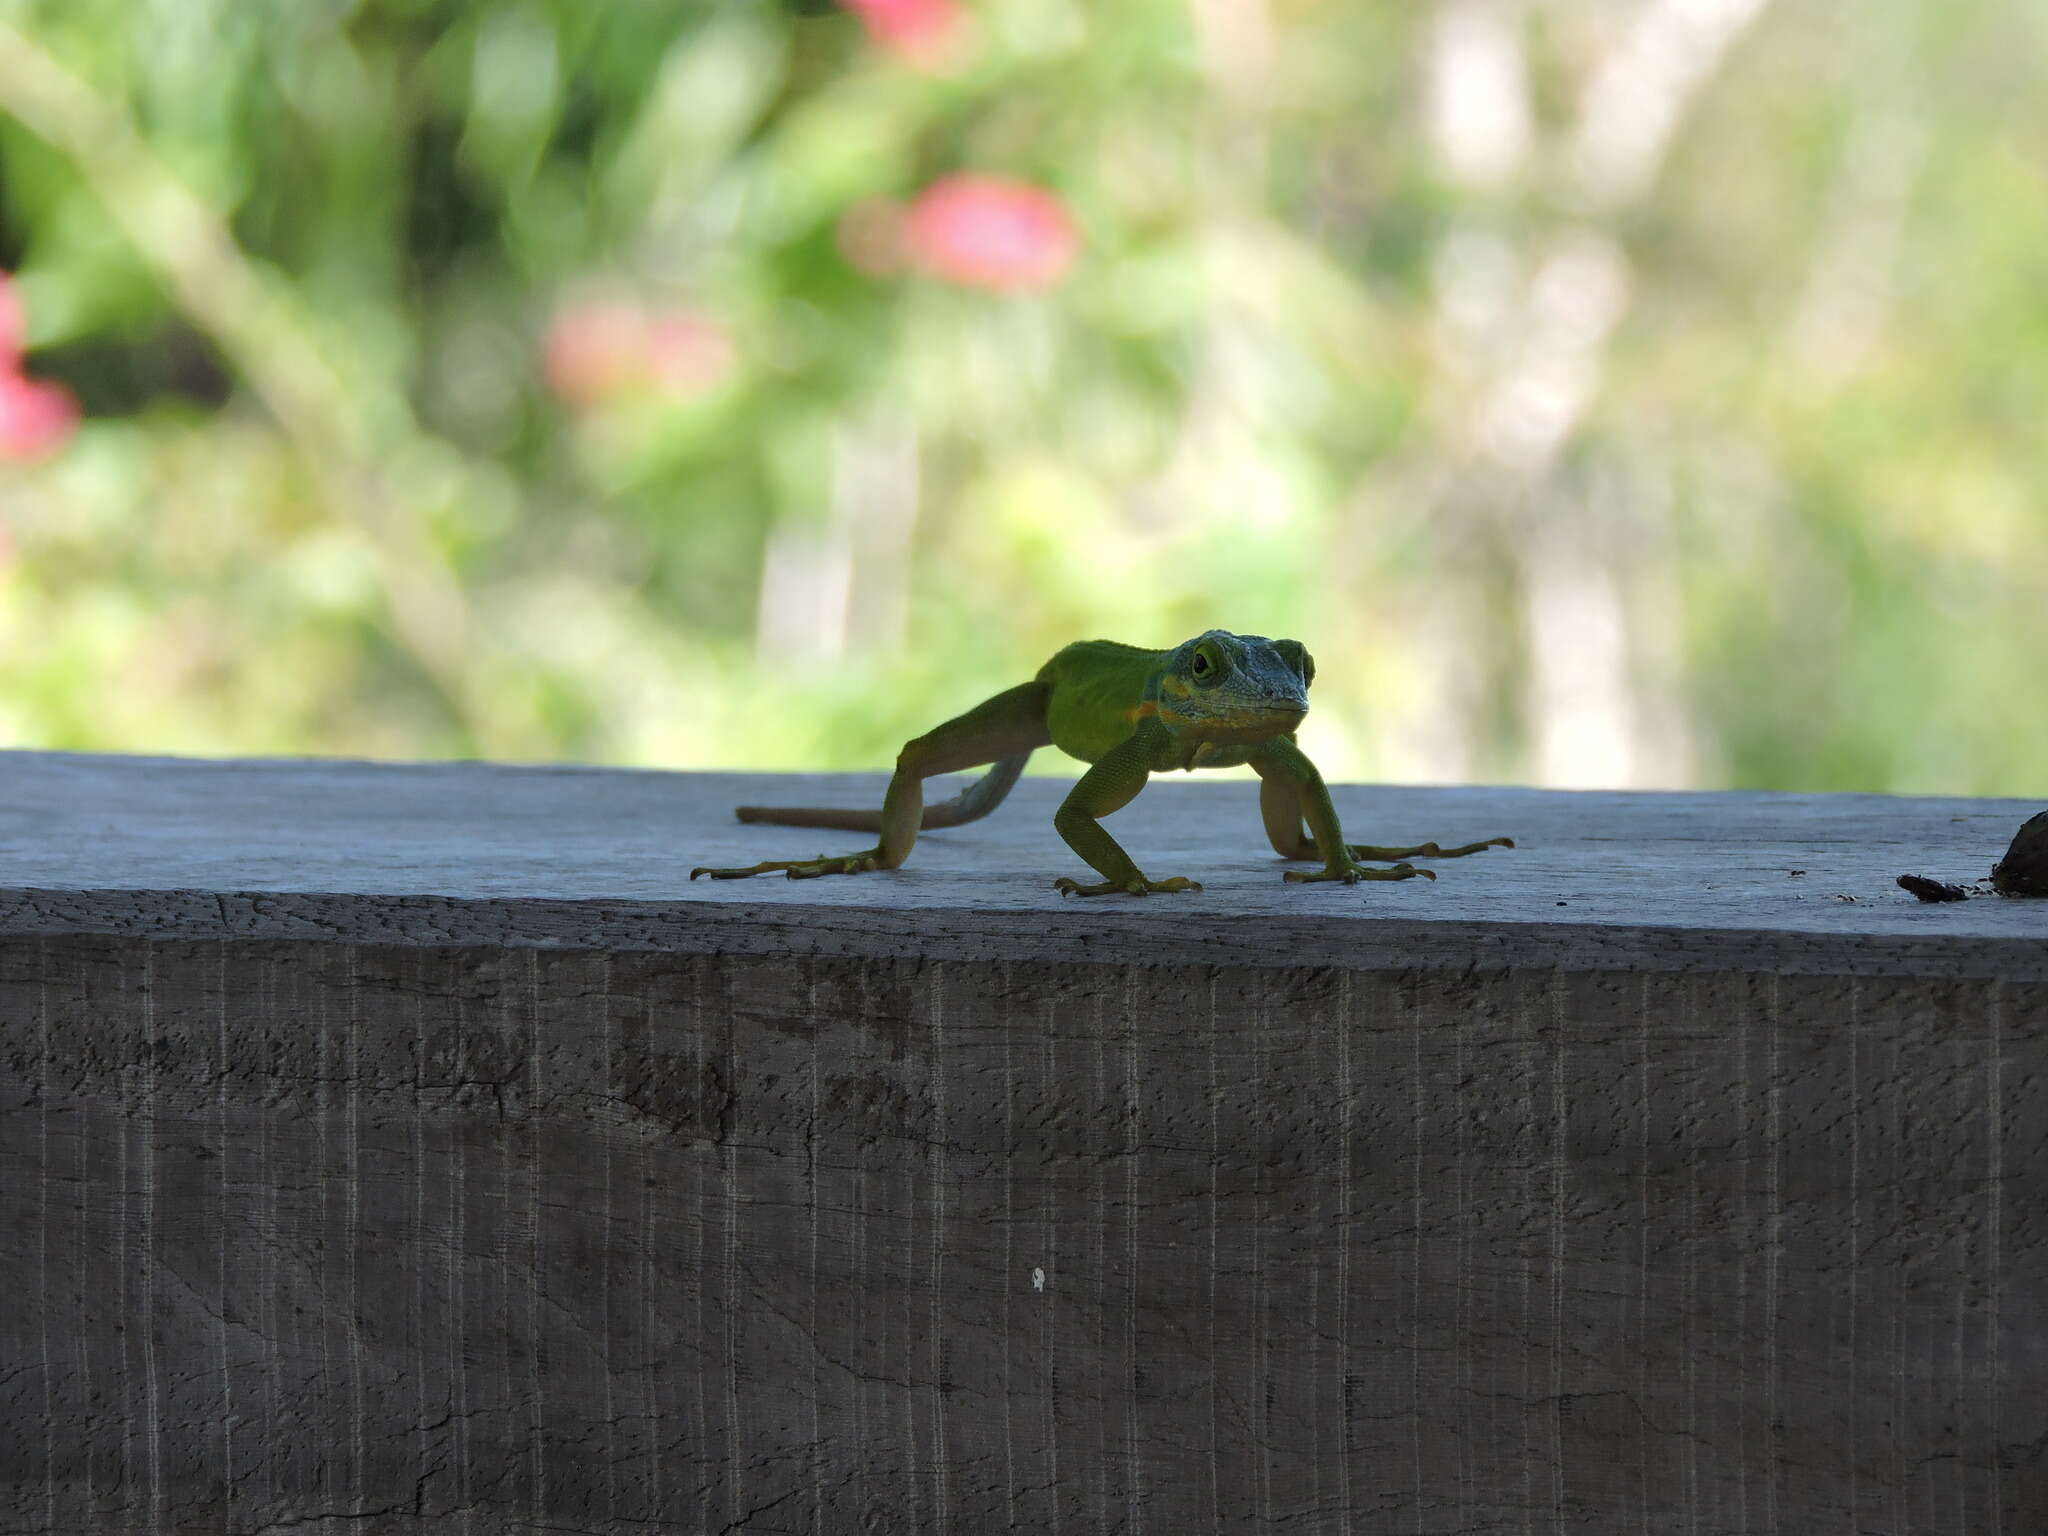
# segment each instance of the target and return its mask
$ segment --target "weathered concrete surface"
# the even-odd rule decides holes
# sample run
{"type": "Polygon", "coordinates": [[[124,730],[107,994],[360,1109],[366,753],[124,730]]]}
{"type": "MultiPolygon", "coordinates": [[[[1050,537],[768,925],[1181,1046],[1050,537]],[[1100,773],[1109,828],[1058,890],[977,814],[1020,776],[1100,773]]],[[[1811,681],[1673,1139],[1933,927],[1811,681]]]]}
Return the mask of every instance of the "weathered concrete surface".
{"type": "Polygon", "coordinates": [[[890,877],[688,885],[688,864],[814,853],[846,836],[731,826],[735,799],[869,798],[878,783],[449,767],[183,763],[0,753],[0,1131],[0,1434],[0,1530],[881,1531],[2034,1531],[2048,1528],[2048,962],[2048,902],[1921,906],[1889,885],[1899,871],[1980,878],[2031,806],[2003,802],[1342,790],[1355,837],[1517,835],[1525,847],[1445,864],[1438,884],[1287,888],[1261,846],[1247,785],[1157,785],[1114,824],[1148,869],[1203,878],[1202,896],[1064,907],[1045,885],[1073,863],[1046,826],[1056,786],[1028,783],[994,820],[930,838],[890,877]]]}

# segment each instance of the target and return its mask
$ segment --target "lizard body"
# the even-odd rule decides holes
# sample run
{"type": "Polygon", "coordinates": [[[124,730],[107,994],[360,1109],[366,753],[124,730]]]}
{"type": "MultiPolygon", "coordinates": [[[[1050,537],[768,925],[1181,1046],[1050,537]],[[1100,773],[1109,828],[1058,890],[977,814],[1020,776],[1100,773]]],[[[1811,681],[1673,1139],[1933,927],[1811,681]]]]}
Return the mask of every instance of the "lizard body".
{"type": "Polygon", "coordinates": [[[1261,811],[1270,842],[1283,858],[1323,860],[1321,871],[1286,871],[1288,882],[1390,880],[1434,875],[1405,862],[1378,869],[1359,860],[1462,856],[1513,842],[1505,837],[1448,849],[1433,842],[1406,848],[1346,844],[1322,776],[1295,743],[1315,665],[1301,643],[1212,630],[1165,651],[1097,640],[1065,646],[1027,683],[1005,691],[904,745],[879,812],[741,806],[740,821],[880,832],[878,846],[857,853],[690,872],[725,879],[779,871],[794,879],[896,868],[908,857],[920,830],[963,824],[987,814],[1007,795],[1034,749],[1051,744],[1090,765],[1054,816],[1061,837],[1105,879],[1085,885],[1063,876],[1054,885],[1065,895],[1201,890],[1187,877],[1149,880],[1099,822],[1134,798],[1153,772],[1250,765],[1261,775],[1261,811]],[[922,804],[923,778],[990,763],[990,773],[945,803],[922,804]]]}

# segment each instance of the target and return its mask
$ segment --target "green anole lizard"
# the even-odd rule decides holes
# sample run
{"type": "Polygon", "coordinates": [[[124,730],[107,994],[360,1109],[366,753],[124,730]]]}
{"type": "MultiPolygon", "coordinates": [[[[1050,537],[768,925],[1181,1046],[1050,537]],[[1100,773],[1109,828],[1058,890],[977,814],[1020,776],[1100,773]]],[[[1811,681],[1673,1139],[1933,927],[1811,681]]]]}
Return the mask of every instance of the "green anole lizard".
{"type": "Polygon", "coordinates": [[[879,845],[856,853],[690,872],[724,880],[780,871],[795,879],[897,868],[908,857],[920,830],[954,826],[988,815],[1013,787],[1033,749],[1051,744],[1092,766],[1067,795],[1053,821],[1062,838],[1105,879],[1091,885],[1060,877],[1054,889],[1072,895],[1198,891],[1202,886],[1184,877],[1149,880],[1099,822],[1137,796],[1152,772],[1251,765],[1261,777],[1261,811],[1270,842],[1284,859],[1322,859],[1321,871],[1286,871],[1287,882],[1390,880],[1435,876],[1404,861],[1410,857],[1458,857],[1514,843],[1504,836],[1446,850],[1432,841],[1408,849],[1346,844],[1323,777],[1294,742],[1316,669],[1302,643],[1212,630],[1167,651],[1104,641],[1082,641],[1060,650],[1030,682],[1005,691],[904,745],[879,812],[739,806],[742,822],[880,832],[879,845]],[[923,805],[923,778],[992,763],[990,772],[949,801],[923,805]],[[1364,859],[1403,859],[1386,869],[1361,864],[1364,859]]]}

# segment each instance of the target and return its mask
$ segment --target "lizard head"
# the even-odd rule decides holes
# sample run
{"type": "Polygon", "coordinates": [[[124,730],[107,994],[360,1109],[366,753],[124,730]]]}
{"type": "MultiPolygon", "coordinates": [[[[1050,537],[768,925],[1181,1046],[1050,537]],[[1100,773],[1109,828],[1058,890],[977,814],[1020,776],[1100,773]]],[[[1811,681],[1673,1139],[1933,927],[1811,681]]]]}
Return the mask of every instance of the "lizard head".
{"type": "Polygon", "coordinates": [[[1162,723],[1177,734],[1203,742],[1250,743],[1292,733],[1308,710],[1306,692],[1314,676],[1314,662],[1300,642],[1211,630],[1178,646],[1168,654],[1146,694],[1162,723]]]}

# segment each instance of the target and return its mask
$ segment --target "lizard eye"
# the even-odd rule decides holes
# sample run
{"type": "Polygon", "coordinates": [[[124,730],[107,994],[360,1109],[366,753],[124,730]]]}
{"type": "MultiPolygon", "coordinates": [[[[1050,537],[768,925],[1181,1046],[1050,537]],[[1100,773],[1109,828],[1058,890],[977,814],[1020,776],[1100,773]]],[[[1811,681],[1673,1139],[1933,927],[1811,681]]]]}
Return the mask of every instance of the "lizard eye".
{"type": "Polygon", "coordinates": [[[1198,650],[1194,655],[1191,665],[1191,675],[1198,679],[1205,678],[1212,672],[1212,665],[1206,652],[1198,650]]]}

